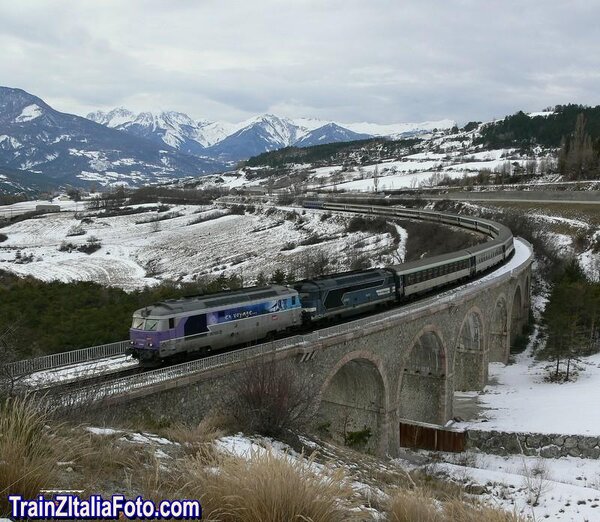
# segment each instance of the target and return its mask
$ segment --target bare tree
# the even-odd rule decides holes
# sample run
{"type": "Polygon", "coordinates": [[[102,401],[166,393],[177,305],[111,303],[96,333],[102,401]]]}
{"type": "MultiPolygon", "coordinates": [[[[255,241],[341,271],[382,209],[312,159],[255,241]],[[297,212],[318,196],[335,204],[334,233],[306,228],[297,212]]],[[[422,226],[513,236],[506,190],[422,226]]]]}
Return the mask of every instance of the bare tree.
{"type": "Polygon", "coordinates": [[[292,361],[277,361],[272,359],[265,362],[250,363],[247,367],[234,376],[230,396],[225,402],[225,408],[227,412],[237,424],[237,428],[249,433],[257,433],[268,436],[278,436],[283,433],[306,425],[314,415],[313,400],[316,392],[310,377],[300,374],[292,361]]]}
{"type": "Polygon", "coordinates": [[[28,375],[24,372],[16,372],[13,363],[19,359],[15,339],[18,328],[17,326],[10,326],[0,333],[0,396],[7,395],[14,395],[18,382],[28,375]]]}

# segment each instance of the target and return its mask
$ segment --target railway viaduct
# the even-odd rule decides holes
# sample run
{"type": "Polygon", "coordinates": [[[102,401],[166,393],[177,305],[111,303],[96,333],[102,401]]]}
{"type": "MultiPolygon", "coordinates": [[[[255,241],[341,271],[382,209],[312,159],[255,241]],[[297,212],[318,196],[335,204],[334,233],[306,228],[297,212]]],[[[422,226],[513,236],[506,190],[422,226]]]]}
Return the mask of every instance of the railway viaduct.
{"type": "MultiPolygon", "coordinates": [[[[303,339],[282,349],[273,349],[273,357],[289,361],[300,374],[311,381],[315,393],[314,402],[317,413],[315,425],[327,430],[332,439],[344,442],[344,434],[368,428],[372,431],[366,448],[374,453],[396,455],[399,449],[399,423],[404,419],[443,425],[453,418],[453,397],[455,391],[481,390],[486,383],[489,361],[508,362],[511,347],[527,322],[530,303],[530,285],[532,254],[530,246],[522,240],[515,240],[516,252],[514,258],[505,266],[479,280],[430,298],[329,329],[329,334],[316,336],[311,340],[303,339]]],[[[109,398],[110,407],[95,408],[93,415],[96,420],[110,416],[139,415],[141,411],[150,413],[156,418],[163,416],[184,421],[197,421],[216,408],[229,390],[236,373],[248,370],[247,361],[238,361],[131,391],[109,398]]]]}

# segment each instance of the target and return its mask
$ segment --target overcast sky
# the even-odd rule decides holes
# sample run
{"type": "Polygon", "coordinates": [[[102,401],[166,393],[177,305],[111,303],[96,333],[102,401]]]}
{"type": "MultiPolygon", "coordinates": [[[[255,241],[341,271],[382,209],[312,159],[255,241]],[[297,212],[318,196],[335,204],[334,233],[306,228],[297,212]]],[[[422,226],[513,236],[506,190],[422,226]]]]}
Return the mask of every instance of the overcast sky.
{"type": "Polygon", "coordinates": [[[560,103],[600,104],[600,2],[595,0],[462,0],[98,0],[7,0],[0,3],[0,85],[24,88],[62,111],[85,115],[92,110],[124,106],[136,111],[170,109],[185,112],[193,117],[236,122],[266,111],[288,117],[313,117],[348,122],[365,121],[388,123],[452,118],[460,122],[497,118],[519,110],[532,111],[560,103]]]}

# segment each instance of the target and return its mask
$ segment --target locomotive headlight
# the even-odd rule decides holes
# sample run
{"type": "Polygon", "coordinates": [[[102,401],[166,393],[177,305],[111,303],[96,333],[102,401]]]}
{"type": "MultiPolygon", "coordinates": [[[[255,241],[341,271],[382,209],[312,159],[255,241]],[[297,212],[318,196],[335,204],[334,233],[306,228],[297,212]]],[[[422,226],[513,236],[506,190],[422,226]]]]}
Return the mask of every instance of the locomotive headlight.
{"type": "Polygon", "coordinates": [[[148,345],[149,347],[153,347],[153,343],[149,343],[148,345]]]}

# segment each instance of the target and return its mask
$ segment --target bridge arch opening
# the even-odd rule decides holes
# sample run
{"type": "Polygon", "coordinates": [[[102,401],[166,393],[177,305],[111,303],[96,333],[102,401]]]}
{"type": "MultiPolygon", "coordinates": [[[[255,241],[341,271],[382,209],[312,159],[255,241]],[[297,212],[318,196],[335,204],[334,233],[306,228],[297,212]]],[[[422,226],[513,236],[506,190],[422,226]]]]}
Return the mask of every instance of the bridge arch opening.
{"type": "Polygon", "coordinates": [[[387,446],[386,417],[386,386],[384,376],[373,360],[359,356],[343,362],[326,381],[322,391],[318,414],[318,425],[336,442],[342,444],[353,444],[364,435],[363,443],[357,442],[362,449],[376,453],[383,452],[387,446]]]}
{"type": "Polygon", "coordinates": [[[505,296],[500,296],[496,302],[492,314],[492,318],[490,324],[489,339],[488,343],[489,349],[489,360],[492,362],[500,362],[507,363],[509,354],[508,318],[507,307],[505,296]]]}
{"type": "Polygon", "coordinates": [[[511,311],[510,346],[514,348],[516,344],[518,337],[522,334],[525,323],[525,309],[523,305],[522,291],[518,284],[514,293],[511,311]]]}
{"type": "Polygon", "coordinates": [[[446,422],[446,377],[447,371],[446,352],[441,335],[432,327],[425,327],[415,339],[410,352],[403,366],[400,381],[398,397],[398,418],[424,422],[440,424],[446,422]]]}
{"type": "Polygon", "coordinates": [[[485,351],[485,340],[483,322],[482,316],[480,311],[476,309],[471,309],[466,315],[461,326],[454,355],[454,390],[459,391],[482,390],[485,385],[487,378],[487,359],[485,351]]]}

